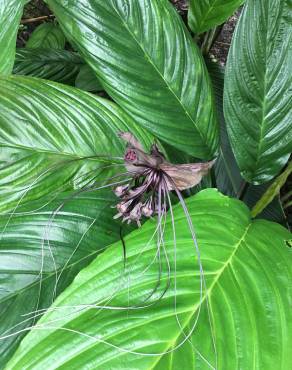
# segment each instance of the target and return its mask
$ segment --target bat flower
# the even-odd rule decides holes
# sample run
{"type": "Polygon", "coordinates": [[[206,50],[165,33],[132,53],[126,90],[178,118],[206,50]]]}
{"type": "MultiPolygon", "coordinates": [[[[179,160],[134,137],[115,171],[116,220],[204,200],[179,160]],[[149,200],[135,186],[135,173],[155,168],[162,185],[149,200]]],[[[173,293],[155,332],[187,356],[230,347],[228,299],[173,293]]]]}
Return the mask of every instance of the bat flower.
{"type": "Polygon", "coordinates": [[[146,153],[141,143],[129,132],[123,132],[118,134],[127,144],[126,151],[124,157],[125,167],[131,178],[130,182],[126,185],[119,186],[114,189],[115,194],[121,199],[117,206],[118,213],[115,218],[123,217],[121,218],[129,223],[136,221],[139,227],[142,216],[148,218],[156,214],[160,216],[166,211],[167,197],[168,192],[173,191],[179,192],[192,187],[198,184],[214,163],[214,160],[209,162],[177,165],[167,162],[164,156],[154,142],[150,149],[150,154],[146,153]]]}

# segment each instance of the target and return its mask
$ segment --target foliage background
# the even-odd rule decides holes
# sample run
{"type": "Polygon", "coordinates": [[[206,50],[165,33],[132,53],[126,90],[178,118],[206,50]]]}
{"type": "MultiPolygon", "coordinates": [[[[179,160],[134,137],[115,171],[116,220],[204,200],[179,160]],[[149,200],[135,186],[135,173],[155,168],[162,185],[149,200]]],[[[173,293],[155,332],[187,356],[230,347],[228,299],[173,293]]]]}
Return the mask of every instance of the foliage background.
{"type": "MultiPolygon", "coordinates": [[[[291,359],[287,350],[289,341],[289,295],[287,289],[291,275],[288,244],[290,234],[280,226],[263,221],[251,221],[249,211],[242,203],[221,196],[212,190],[205,190],[188,202],[197,229],[200,245],[221,245],[220,251],[207,250],[204,265],[211,277],[206,283],[216,287],[210,298],[220,354],[218,368],[258,368],[273,369],[276,362],[279,369],[286,369],[291,359]],[[227,340],[224,334],[227,327],[230,334],[227,340]],[[208,224],[208,236],[204,233],[208,224]]],[[[15,162],[2,173],[3,189],[1,196],[1,207],[4,212],[17,205],[18,200],[14,193],[30,182],[40,170],[58,162],[64,152],[74,157],[94,154],[98,151],[122,153],[123,147],[119,140],[112,139],[114,130],[128,127],[149,146],[151,135],[135,125],[137,110],[131,117],[114,104],[52,83],[16,77],[1,80],[0,88],[2,99],[1,161],[5,164],[10,156],[15,162]],[[30,163],[29,173],[10,182],[9,178],[30,163]],[[26,149],[19,150],[19,145],[32,146],[43,152],[41,156],[35,152],[30,158],[26,149]],[[29,123],[25,132],[17,132],[23,120],[29,123]],[[76,134],[75,138],[63,133],[68,126],[76,134]],[[96,128],[91,109],[99,115],[96,128]],[[86,130],[93,139],[87,141],[83,135],[86,130]],[[103,140],[99,142],[100,132],[105,128],[103,140]],[[70,105],[75,111],[72,119],[70,105]]],[[[125,316],[107,312],[102,313],[102,322],[115,323],[104,333],[98,321],[87,312],[73,313],[73,319],[58,322],[58,330],[32,331],[19,346],[22,336],[14,337],[1,343],[1,366],[11,369],[55,367],[68,368],[73,366],[99,368],[106,366],[118,367],[123,356],[127,367],[139,364],[139,368],[183,368],[191,363],[194,368],[205,368],[206,364],[194,351],[192,345],[203,353],[212,353],[207,315],[207,307],[203,306],[198,333],[192,337],[192,342],[172,356],[162,356],[158,360],[128,355],[124,356],[99,343],[92,344],[92,339],[69,335],[59,328],[81,329],[92,335],[109,335],[115,338],[116,343],[139,348],[138,336],[144,338],[147,350],[169,347],[178,340],[177,324],[163,319],[171,298],[167,295],[155,310],[150,310],[147,314],[156,326],[156,320],[160,321],[159,334],[149,325],[143,326],[137,331],[130,325],[137,317],[123,321],[125,316]],[[120,328],[128,323],[126,341],[119,337],[120,328]],[[161,336],[170,331],[175,337],[161,336]],[[18,346],[15,356],[7,363],[18,346]]],[[[45,186],[40,182],[26,198],[19,211],[25,212],[42,207],[44,199],[61,185],[63,180],[67,183],[64,193],[36,214],[2,218],[2,265],[0,265],[3,296],[0,300],[1,317],[6,316],[0,327],[2,333],[20,320],[20,315],[30,311],[35,307],[39,280],[38,247],[42,242],[43,235],[40,225],[44,225],[48,216],[67,193],[78,188],[79,176],[90,170],[96,170],[96,176],[103,176],[98,159],[95,163],[75,163],[45,178],[45,186]],[[24,248],[26,257],[19,258],[24,248]]],[[[221,148],[214,175],[220,191],[233,197],[238,197],[252,209],[258,200],[266,199],[264,210],[256,217],[275,221],[287,227],[289,220],[291,179],[286,176],[262,185],[247,184],[240,175],[231,150],[225,127],[223,112],[223,87],[225,62],[234,26],[241,12],[239,9],[223,27],[216,27],[215,43],[209,44],[211,34],[197,40],[205,56],[215,95],[221,129],[221,148]],[[279,198],[279,186],[286,182],[279,198]],[[284,215],[281,198],[287,204],[284,215]],[[231,176],[222,176],[227,168],[231,176]]],[[[111,230],[106,229],[113,215],[109,208],[114,199],[106,192],[79,198],[67,205],[50,230],[50,242],[57,260],[57,267],[62,273],[57,296],[68,286],[79,271],[95,258],[100,250],[119,239],[118,225],[113,225],[111,230]],[[67,267],[66,262],[70,256],[72,248],[95,219],[101,215],[105,223],[95,224],[67,267]],[[56,225],[62,225],[67,232],[65,242],[56,225]]],[[[65,39],[63,33],[58,31],[46,39],[47,44],[34,42],[31,35],[37,25],[43,22],[28,22],[19,28],[17,43],[18,47],[13,74],[34,76],[75,86],[110,100],[120,100],[114,89],[110,97],[85,61],[65,39]]],[[[81,303],[85,300],[93,302],[103,296],[103,286],[97,287],[91,281],[110,281],[110,276],[120,276],[114,265],[121,258],[115,251],[121,249],[119,244],[114,244],[79,275],[72,285],[58,299],[54,305],[81,303]],[[108,272],[102,269],[103,262],[108,268],[108,272]]],[[[181,279],[181,320],[190,324],[196,311],[192,297],[196,297],[196,287],[191,279],[181,279]]],[[[50,251],[45,250],[44,285],[38,306],[47,308],[54,299],[53,293],[54,282],[50,251]]],[[[134,258],[138,248],[132,240],[142,246],[152,226],[150,222],[143,230],[129,235],[127,245],[134,258]]],[[[52,14],[40,0],[26,4],[23,19],[52,14]]],[[[198,268],[190,263],[187,249],[180,248],[181,272],[191,275],[198,268]]],[[[187,26],[188,16],[186,1],[172,1],[187,26]]],[[[193,159],[166,146],[166,151],[178,162],[193,159]]],[[[180,210],[175,210],[178,221],[178,244],[187,232],[180,222],[180,210]]],[[[45,315],[41,322],[45,326],[53,318],[61,319],[57,311],[45,315]]],[[[214,179],[210,175],[200,187],[211,187],[214,179]]],[[[131,296],[143,291],[139,285],[131,287],[131,296]]],[[[125,304],[126,294],[122,291],[116,302],[125,304]]],[[[59,2],[51,0],[51,5],[58,15],[59,2]]],[[[230,0],[230,9],[236,9],[241,2],[230,0]]],[[[177,147],[184,149],[175,135],[169,134],[168,141],[175,137],[177,147]]],[[[93,63],[99,78],[103,76],[98,65],[93,63]]],[[[88,57],[82,41],[78,40],[80,49],[88,57]]],[[[154,275],[139,284],[151,284],[154,275]]],[[[156,89],[148,85],[149,98],[156,89]]],[[[140,261],[142,268],[147,262],[147,255],[140,261]]],[[[201,154],[208,155],[199,143],[201,154]]],[[[204,27],[193,22],[191,27],[204,27]]],[[[201,3],[209,6],[211,2],[206,0],[201,3]]],[[[204,81],[205,92],[210,88],[204,81]]],[[[41,37],[34,33],[36,41],[41,37]]],[[[160,111],[161,100],[156,111],[160,111]]]]}

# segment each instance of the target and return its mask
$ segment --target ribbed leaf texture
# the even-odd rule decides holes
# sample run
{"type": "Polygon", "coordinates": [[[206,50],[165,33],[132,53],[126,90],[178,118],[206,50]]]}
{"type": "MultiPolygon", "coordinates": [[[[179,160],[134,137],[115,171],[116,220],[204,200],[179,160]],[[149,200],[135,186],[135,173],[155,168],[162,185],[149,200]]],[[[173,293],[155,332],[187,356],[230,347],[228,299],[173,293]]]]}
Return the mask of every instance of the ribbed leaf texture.
{"type": "Polygon", "coordinates": [[[215,163],[216,186],[223,194],[235,197],[239,197],[244,181],[240,175],[240,171],[235,160],[229,141],[226,128],[226,124],[223,112],[223,98],[224,78],[225,72],[224,68],[217,63],[207,60],[207,66],[211,79],[214,88],[216,104],[220,126],[220,144],[219,155],[215,163]]]}
{"type": "MultiPolygon", "coordinates": [[[[119,225],[112,220],[114,211],[111,207],[113,200],[109,191],[97,192],[83,194],[71,200],[69,194],[60,196],[56,199],[48,199],[29,203],[17,210],[13,217],[7,216],[0,219],[1,238],[0,249],[0,279],[1,283],[0,296],[0,310],[1,314],[0,329],[0,336],[10,333],[9,329],[15,326],[12,331],[23,329],[33,324],[34,320],[24,315],[39,308],[48,308],[56,296],[70,284],[77,273],[91,261],[105,247],[119,238],[119,225]],[[65,201],[66,203],[59,212],[53,212],[65,201]]],[[[11,357],[26,332],[0,341],[0,368],[2,369],[11,357]]]]}
{"type": "MultiPolygon", "coordinates": [[[[255,205],[258,200],[259,201],[267,189],[269,184],[255,185],[247,184],[245,180],[241,177],[239,169],[232,151],[227,133],[223,112],[223,97],[224,75],[224,69],[216,63],[207,60],[207,65],[213,85],[215,93],[216,103],[219,118],[221,135],[220,150],[218,158],[215,164],[215,168],[216,186],[223,194],[238,198],[240,197],[251,210],[255,205]]],[[[280,198],[276,197],[257,217],[280,223],[287,227],[287,220],[281,204],[280,198]]]]}
{"type": "Polygon", "coordinates": [[[85,64],[80,69],[75,81],[75,85],[76,87],[86,91],[94,92],[103,90],[103,88],[101,84],[97,78],[94,72],[89,66],[85,64]]]}
{"type": "Polygon", "coordinates": [[[225,22],[245,0],[190,0],[189,5],[188,19],[188,23],[190,27],[194,33],[199,34],[209,30],[210,29],[225,22]]]}
{"type": "Polygon", "coordinates": [[[247,0],[245,7],[236,29],[229,54],[225,77],[224,110],[227,126],[232,148],[243,177],[248,181],[257,184],[266,182],[278,174],[287,161],[292,150],[292,121],[291,98],[292,66],[291,40],[292,36],[291,7],[287,1],[275,0],[247,0]]]}
{"type": "Polygon", "coordinates": [[[72,52],[65,50],[59,50],[48,48],[27,49],[23,48],[24,49],[17,49],[15,62],[13,70],[13,74],[36,77],[62,83],[71,84],[75,84],[75,79],[84,63],[77,53],[72,52]]]}
{"type": "Polygon", "coordinates": [[[71,286],[64,292],[21,344],[7,369],[70,369],[74,368],[103,369],[208,369],[212,367],[221,370],[258,369],[275,370],[286,370],[292,366],[289,345],[292,333],[291,311],[289,306],[291,292],[288,287],[292,277],[291,266],[291,252],[284,242],[292,236],[287,230],[276,224],[261,220],[252,222],[248,209],[240,202],[221,195],[216,190],[208,189],[189,199],[187,203],[196,230],[206,281],[206,285],[200,306],[200,274],[194,246],[187,223],[180,205],[176,206],[174,212],[177,247],[175,255],[171,222],[168,217],[165,227],[165,247],[169,258],[171,271],[171,284],[166,294],[159,300],[159,296],[167,281],[167,264],[162,254],[162,279],[154,297],[147,301],[148,295],[156,285],[158,277],[158,266],[153,260],[157,252],[155,238],[151,241],[151,236],[156,227],[155,221],[149,221],[144,226],[126,237],[127,262],[125,271],[120,249],[121,243],[114,244],[78,275],[71,286]],[[197,325],[189,341],[172,353],[162,354],[179,346],[194,324],[199,313],[197,325]],[[83,308],[87,304],[137,308],[130,309],[83,308]],[[209,317],[211,322],[217,357],[212,344],[209,317]],[[174,266],[176,255],[176,271],[174,266]],[[133,354],[129,351],[143,354],[133,354]]]}
{"type": "Polygon", "coordinates": [[[128,115],[122,111],[113,103],[77,89],[47,81],[26,77],[13,77],[0,79],[0,164],[1,168],[0,175],[1,192],[0,197],[0,207],[2,211],[11,209],[32,199],[37,199],[49,194],[53,197],[60,191],[73,190],[92,179],[96,179],[100,182],[104,179],[103,168],[105,162],[112,163],[111,157],[123,157],[124,144],[117,136],[118,131],[130,131],[149,147],[152,140],[144,130],[138,127],[128,115]],[[89,161],[87,156],[97,156],[89,161]]]}
{"type": "Polygon", "coordinates": [[[59,26],[53,23],[43,23],[36,28],[32,33],[26,44],[26,48],[41,48],[64,49],[66,40],[64,35],[59,26]]]}
{"type": "Polygon", "coordinates": [[[23,8],[27,0],[1,0],[0,5],[0,75],[9,75],[12,71],[14,62],[16,45],[16,40],[19,23],[23,12],[23,8]]]}
{"type": "Polygon", "coordinates": [[[150,130],[153,134],[174,146],[198,158],[210,159],[216,154],[218,142],[218,132],[210,83],[202,57],[191,37],[186,30],[181,19],[168,0],[108,0],[86,1],[48,0],[49,5],[56,16],[67,38],[79,51],[98,76],[107,92],[140,124],[150,130]]]}

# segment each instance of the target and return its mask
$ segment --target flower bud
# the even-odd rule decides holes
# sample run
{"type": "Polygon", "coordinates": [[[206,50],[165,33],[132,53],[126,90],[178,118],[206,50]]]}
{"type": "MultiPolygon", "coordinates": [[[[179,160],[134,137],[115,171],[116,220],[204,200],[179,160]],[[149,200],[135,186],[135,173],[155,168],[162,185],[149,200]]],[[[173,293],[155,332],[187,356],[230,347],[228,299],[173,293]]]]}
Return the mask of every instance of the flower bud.
{"type": "Polygon", "coordinates": [[[120,213],[124,214],[127,213],[128,209],[128,208],[132,202],[132,200],[130,200],[126,202],[123,201],[117,204],[117,209],[120,213]]]}
{"type": "Polygon", "coordinates": [[[145,204],[142,208],[142,215],[148,218],[152,216],[154,212],[153,213],[153,209],[151,208],[150,204],[145,204]]]}
{"type": "Polygon", "coordinates": [[[140,202],[137,204],[136,204],[132,211],[130,213],[130,219],[133,220],[138,221],[141,217],[141,213],[142,203],[140,202]]]}
{"type": "Polygon", "coordinates": [[[129,184],[125,185],[119,186],[117,186],[114,190],[115,195],[119,197],[122,197],[127,190],[128,190],[129,186],[129,184]]]}

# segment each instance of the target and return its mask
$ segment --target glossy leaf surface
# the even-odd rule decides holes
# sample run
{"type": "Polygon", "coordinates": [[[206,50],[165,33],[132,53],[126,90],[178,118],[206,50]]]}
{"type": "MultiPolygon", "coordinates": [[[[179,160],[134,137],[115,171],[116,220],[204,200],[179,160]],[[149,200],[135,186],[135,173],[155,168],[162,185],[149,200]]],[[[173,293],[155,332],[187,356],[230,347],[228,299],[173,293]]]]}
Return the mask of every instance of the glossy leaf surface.
{"type": "Polygon", "coordinates": [[[279,195],[274,197],[271,202],[266,204],[256,216],[252,211],[255,206],[262,198],[269,187],[271,185],[272,181],[261,185],[255,185],[249,184],[246,190],[245,194],[243,198],[244,203],[250,208],[252,217],[259,219],[264,219],[275,222],[279,223],[285,227],[289,229],[289,226],[287,218],[283,209],[282,203],[279,195]]]}
{"type": "MultiPolygon", "coordinates": [[[[9,329],[16,325],[15,330],[21,330],[33,324],[33,319],[23,316],[39,308],[48,308],[56,295],[63,291],[72,281],[76,274],[91,261],[105,247],[119,238],[119,225],[112,220],[114,210],[110,207],[114,200],[110,190],[80,195],[72,200],[68,194],[53,200],[45,207],[46,200],[28,203],[12,217],[8,215],[0,219],[1,238],[0,249],[0,310],[1,314],[0,329],[0,336],[10,333],[9,329]],[[58,214],[53,213],[67,198],[67,202],[58,214]]],[[[0,341],[0,369],[4,366],[10,358],[25,333],[0,341]]]]}
{"type": "Polygon", "coordinates": [[[221,24],[229,18],[235,11],[245,0],[189,0],[188,24],[194,33],[199,34],[204,32],[216,26],[221,24]]]}
{"type": "Polygon", "coordinates": [[[148,129],[156,136],[177,148],[198,158],[207,159],[214,157],[218,143],[218,132],[216,118],[214,113],[211,87],[202,56],[185,28],[181,19],[168,0],[144,0],[80,1],[48,0],[48,4],[56,16],[68,40],[73,44],[96,73],[106,91],[140,124],[148,129]]]}
{"type": "Polygon", "coordinates": [[[216,181],[216,186],[223,194],[238,198],[245,183],[246,182],[242,178],[231,148],[226,128],[226,124],[223,112],[223,98],[224,76],[224,68],[217,63],[207,59],[206,63],[211,79],[215,95],[216,106],[220,125],[220,144],[219,155],[214,166],[216,181]]]}
{"type": "MultiPolygon", "coordinates": [[[[12,209],[20,202],[22,204],[32,199],[37,199],[48,194],[52,196],[61,191],[77,189],[84,182],[94,179],[100,182],[106,179],[102,167],[109,161],[109,157],[122,157],[124,152],[124,144],[117,136],[118,131],[130,131],[149,147],[152,140],[147,133],[136,125],[131,118],[113,103],[106,100],[64,85],[42,80],[17,76],[9,78],[0,79],[0,164],[1,168],[0,177],[0,207],[2,211],[12,209]],[[96,158],[86,159],[87,156],[96,156],[96,158]]],[[[123,167],[118,167],[118,171],[124,171],[123,167]]]]}
{"type": "MultiPolygon", "coordinates": [[[[261,220],[251,221],[249,211],[243,203],[220,195],[217,191],[208,189],[189,199],[187,203],[196,231],[205,273],[207,290],[203,293],[201,309],[196,329],[191,337],[191,343],[187,342],[175,352],[163,355],[177,346],[185,339],[177,322],[179,321],[186,335],[194,324],[200,307],[200,275],[194,246],[181,206],[176,206],[174,212],[177,245],[176,262],[176,295],[174,289],[174,255],[171,222],[168,218],[165,228],[165,244],[171,267],[171,286],[161,300],[157,298],[163,287],[159,286],[155,296],[149,301],[144,301],[157,282],[158,272],[153,259],[156,253],[156,243],[152,240],[146,245],[156,227],[155,220],[151,221],[125,238],[127,249],[127,269],[125,273],[120,253],[121,243],[114,244],[78,275],[74,282],[57,300],[50,311],[41,319],[36,328],[24,340],[6,369],[83,368],[102,369],[123,367],[129,369],[210,369],[206,361],[218,369],[273,369],[285,370],[292,366],[289,345],[291,338],[291,291],[287,289],[292,276],[291,265],[291,252],[284,242],[292,236],[287,230],[276,224],[261,220]],[[90,308],[84,309],[83,304],[119,306],[144,305],[151,302],[156,304],[145,308],[131,310],[90,308]],[[217,366],[212,346],[206,301],[207,296],[217,354],[217,366]],[[158,354],[145,356],[128,352],[146,353],[158,354]],[[176,296],[177,317],[174,306],[176,296]],[[74,329],[84,334],[75,334],[74,329]]],[[[161,285],[165,285],[168,275],[163,271],[161,285]]],[[[162,268],[167,268],[164,261],[162,268]]]]}
{"type": "MultiPolygon", "coordinates": [[[[215,63],[207,59],[207,66],[215,92],[216,103],[220,125],[220,130],[221,138],[219,155],[214,166],[216,182],[216,186],[223,194],[242,199],[251,210],[261,198],[268,188],[268,184],[256,185],[247,184],[242,177],[231,148],[226,129],[226,124],[223,113],[223,97],[224,75],[224,69],[216,63],[215,63]]],[[[278,197],[264,209],[259,213],[257,217],[280,223],[287,227],[287,222],[279,197],[278,197]]]]}
{"type": "Polygon", "coordinates": [[[103,89],[93,70],[87,65],[83,65],[80,70],[76,78],[75,85],[76,87],[81,89],[87,91],[91,92],[102,91],[103,89]]]}
{"type": "Polygon", "coordinates": [[[36,28],[30,36],[26,44],[26,48],[43,48],[60,49],[64,49],[66,40],[64,35],[59,26],[53,23],[43,23],[36,28]]]}
{"type": "Polygon", "coordinates": [[[23,11],[23,7],[27,1],[25,0],[1,0],[0,5],[0,75],[9,75],[12,71],[15,57],[16,41],[17,34],[18,28],[23,11]]]}
{"type": "Polygon", "coordinates": [[[291,47],[292,25],[289,19],[291,8],[287,1],[257,0],[248,0],[234,34],[231,49],[229,53],[226,73],[224,99],[224,110],[227,126],[232,148],[243,177],[248,181],[257,184],[266,182],[278,174],[287,161],[292,150],[292,127],[291,123],[292,115],[291,106],[292,58],[291,47]]]}
{"type": "Polygon", "coordinates": [[[75,79],[81,68],[84,64],[83,60],[75,53],[65,50],[61,50],[46,48],[28,49],[22,48],[24,49],[17,49],[15,62],[13,70],[13,74],[36,77],[62,83],[70,84],[74,84],[75,79]]]}
{"type": "Polygon", "coordinates": [[[292,172],[292,162],[290,162],[287,167],[285,171],[279,176],[276,178],[263,195],[255,205],[252,210],[252,214],[254,218],[256,216],[260,213],[273,201],[273,199],[279,195],[281,187],[285,184],[288,178],[288,177],[292,172]]]}

